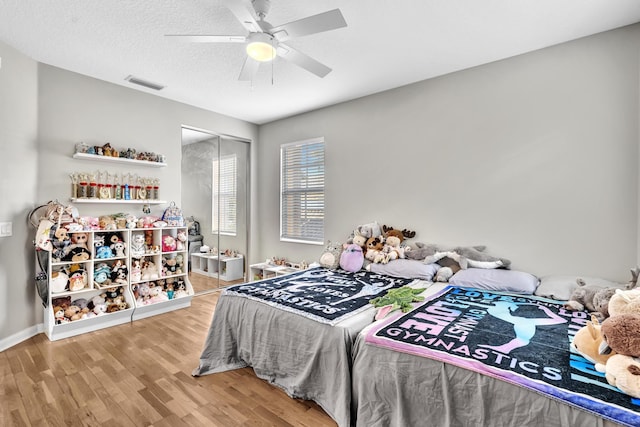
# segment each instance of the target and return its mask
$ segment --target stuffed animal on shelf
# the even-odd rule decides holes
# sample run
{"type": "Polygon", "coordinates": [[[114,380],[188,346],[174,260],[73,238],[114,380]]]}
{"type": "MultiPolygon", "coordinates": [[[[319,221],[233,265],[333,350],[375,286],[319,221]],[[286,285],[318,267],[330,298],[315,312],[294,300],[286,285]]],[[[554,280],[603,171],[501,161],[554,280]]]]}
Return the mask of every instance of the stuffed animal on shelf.
{"type": "Polygon", "coordinates": [[[110,247],[115,254],[116,257],[124,257],[126,256],[125,251],[126,247],[126,243],[124,241],[120,240],[116,242],[111,244],[110,247]]]}
{"type": "Polygon", "coordinates": [[[340,261],[340,256],[343,249],[342,244],[336,242],[332,242],[329,240],[323,252],[320,257],[319,262],[321,266],[330,269],[337,269],[339,265],[340,261]]]}
{"type": "Polygon", "coordinates": [[[133,234],[131,243],[130,248],[130,253],[131,257],[135,258],[139,258],[143,257],[146,251],[145,242],[145,236],[141,233],[133,234]]]}
{"type": "Polygon", "coordinates": [[[343,244],[343,250],[340,256],[339,264],[342,269],[350,272],[354,272],[358,271],[362,268],[364,261],[364,257],[362,249],[360,246],[354,243],[350,244],[343,244]]]}
{"type": "Polygon", "coordinates": [[[66,249],[70,244],[71,242],[66,228],[59,225],[53,225],[51,228],[50,242],[51,242],[53,248],[52,253],[52,258],[54,262],[60,262],[65,257],[66,253],[66,249]]]}
{"type": "Polygon", "coordinates": [[[127,284],[127,278],[128,270],[125,264],[120,260],[116,260],[112,267],[111,274],[110,278],[111,278],[112,283],[127,284]]]}
{"type": "Polygon", "coordinates": [[[142,267],[142,271],[141,272],[142,274],[141,279],[144,280],[154,280],[158,279],[160,275],[157,267],[153,261],[145,261],[142,267]]]}
{"type": "Polygon", "coordinates": [[[169,235],[164,235],[162,241],[162,251],[165,252],[171,252],[176,250],[176,240],[173,236],[169,235]]]}
{"type": "Polygon", "coordinates": [[[108,264],[103,262],[103,263],[98,264],[94,270],[94,281],[95,285],[99,288],[103,288],[111,285],[111,278],[110,280],[111,273],[111,269],[108,264]]]}
{"type": "Polygon", "coordinates": [[[114,255],[113,250],[108,246],[101,246],[96,249],[95,258],[98,259],[103,259],[112,258],[114,255]]]}
{"type": "Polygon", "coordinates": [[[177,231],[176,242],[176,250],[179,251],[185,250],[186,248],[188,238],[187,234],[185,230],[181,229],[177,231]]]}
{"type": "Polygon", "coordinates": [[[601,330],[601,326],[596,316],[592,315],[590,320],[586,325],[576,332],[570,345],[571,349],[576,352],[595,365],[595,369],[600,372],[605,372],[605,366],[608,359],[616,353],[613,351],[608,354],[600,354],[600,346],[603,340],[601,330]]]}
{"type": "Polygon", "coordinates": [[[80,262],[88,260],[92,257],[90,251],[80,246],[77,246],[68,251],[63,258],[62,261],[69,262],[80,262]]]}
{"type": "Polygon", "coordinates": [[[182,274],[184,271],[184,258],[182,254],[177,254],[175,258],[176,260],[176,269],[175,274],[182,274]]]}

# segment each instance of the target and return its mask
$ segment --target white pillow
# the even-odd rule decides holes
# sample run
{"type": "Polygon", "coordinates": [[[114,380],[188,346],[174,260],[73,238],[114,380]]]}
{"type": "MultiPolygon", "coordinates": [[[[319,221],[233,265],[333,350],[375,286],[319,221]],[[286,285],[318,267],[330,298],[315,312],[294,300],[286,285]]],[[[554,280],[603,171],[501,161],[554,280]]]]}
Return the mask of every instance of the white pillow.
{"type": "Polygon", "coordinates": [[[374,263],[369,264],[368,269],[372,272],[379,274],[384,274],[395,277],[404,278],[413,278],[431,281],[433,277],[440,267],[438,264],[426,264],[421,261],[408,259],[395,259],[386,264],[374,263]]]}
{"type": "Polygon", "coordinates": [[[456,286],[497,291],[502,291],[526,294],[533,294],[539,283],[539,279],[535,276],[529,273],[519,271],[502,269],[468,268],[457,272],[449,279],[449,283],[456,286]]]}
{"type": "Polygon", "coordinates": [[[578,276],[558,275],[548,275],[540,278],[540,284],[536,290],[534,295],[564,301],[569,300],[574,289],[578,287],[577,280],[579,278],[583,279],[587,285],[593,285],[604,288],[607,287],[612,287],[621,288],[625,286],[620,283],[607,280],[602,278],[578,276]]]}

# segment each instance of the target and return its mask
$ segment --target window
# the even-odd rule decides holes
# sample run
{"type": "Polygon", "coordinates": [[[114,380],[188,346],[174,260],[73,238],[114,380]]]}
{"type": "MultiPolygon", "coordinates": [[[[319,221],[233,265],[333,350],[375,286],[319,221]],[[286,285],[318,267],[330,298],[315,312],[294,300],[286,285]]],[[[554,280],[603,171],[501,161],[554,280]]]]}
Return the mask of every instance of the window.
{"type": "Polygon", "coordinates": [[[236,197],[237,191],[237,156],[233,154],[213,160],[213,198],[212,233],[218,233],[236,236],[237,223],[236,219],[237,207],[236,197]]]}
{"type": "Polygon", "coordinates": [[[281,145],[281,205],[280,216],[281,220],[280,233],[280,240],[319,244],[324,244],[324,172],[324,138],[316,138],[316,139],[281,145]]]}

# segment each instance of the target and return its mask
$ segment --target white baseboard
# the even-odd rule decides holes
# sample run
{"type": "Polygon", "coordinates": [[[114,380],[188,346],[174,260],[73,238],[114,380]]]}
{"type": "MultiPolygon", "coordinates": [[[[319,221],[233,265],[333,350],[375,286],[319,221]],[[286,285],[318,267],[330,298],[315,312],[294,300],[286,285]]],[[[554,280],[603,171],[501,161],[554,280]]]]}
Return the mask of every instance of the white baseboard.
{"type": "Polygon", "coordinates": [[[40,333],[44,332],[44,324],[40,323],[10,336],[6,338],[0,340],[0,352],[1,352],[22,342],[40,333]]]}

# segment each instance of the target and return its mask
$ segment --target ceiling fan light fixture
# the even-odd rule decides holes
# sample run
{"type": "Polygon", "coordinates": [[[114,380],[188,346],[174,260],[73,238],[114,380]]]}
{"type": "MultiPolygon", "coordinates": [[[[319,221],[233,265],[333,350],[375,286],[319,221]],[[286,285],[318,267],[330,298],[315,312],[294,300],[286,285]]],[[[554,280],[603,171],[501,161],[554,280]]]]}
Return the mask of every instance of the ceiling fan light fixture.
{"type": "Polygon", "coordinates": [[[273,43],[273,39],[268,35],[264,33],[255,33],[250,36],[246,47],[246,51],[249,56],[256,61],[265,62],[273,60],[276,55],[276,49],[273,43]]]}

